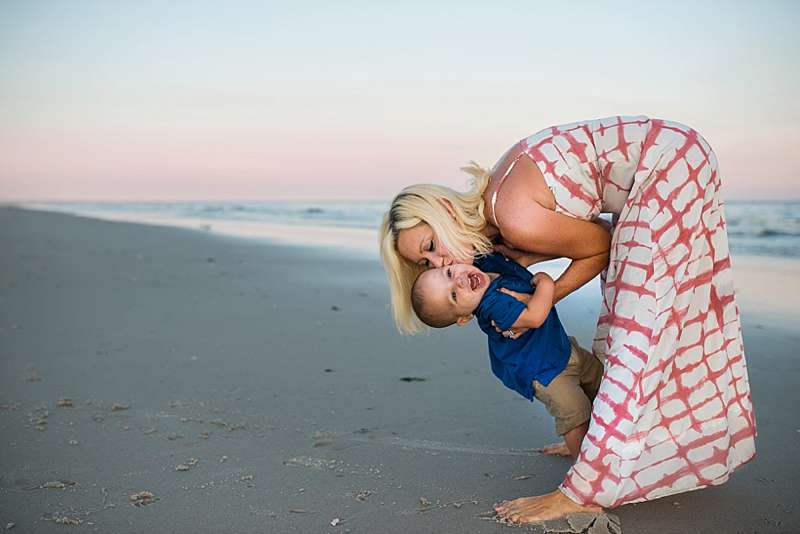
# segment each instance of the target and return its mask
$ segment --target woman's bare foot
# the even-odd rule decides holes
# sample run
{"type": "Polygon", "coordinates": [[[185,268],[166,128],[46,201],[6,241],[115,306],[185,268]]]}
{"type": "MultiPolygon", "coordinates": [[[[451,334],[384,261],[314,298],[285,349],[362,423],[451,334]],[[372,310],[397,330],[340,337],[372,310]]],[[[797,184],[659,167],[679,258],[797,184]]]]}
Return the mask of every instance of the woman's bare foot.
{"type": "Polygon", "coordinates": [[[564,456],[571,456],[571,453],[568,447],[566,442],[562,442],[558,443],[554,443],[541,448],[536,451],[547,455],[564,456]]]}
{"type": "Polygon", "coordinates": [[[530,523],[557,519],[571,514],[584,512],[595,513],[602,513],[602,508],[594,505],[586,506],[575,503],[560,491],[560,489],[545,495],[521,498],[501,503],[495,506],[500,521],[518,524],[523,523],[530,523]]]}

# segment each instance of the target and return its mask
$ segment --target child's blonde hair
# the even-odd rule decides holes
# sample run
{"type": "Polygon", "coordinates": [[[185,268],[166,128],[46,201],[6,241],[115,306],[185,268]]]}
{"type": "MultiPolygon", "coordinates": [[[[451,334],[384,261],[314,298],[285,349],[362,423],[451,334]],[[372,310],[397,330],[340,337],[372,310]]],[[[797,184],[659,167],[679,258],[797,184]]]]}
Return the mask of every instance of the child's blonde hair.
{"type": "Polygon", "coordinates": [[[421,223],[427,223],[441,242],[453,255],[455,259],[465,260],[490,252],[493,244],[481,233],[487,223],[483,215],[484,202],[482,198],[490,177],[490,172],[472,161],[463,170],[472,176],[469,190],[463,194],[447,187],[430,184],[416,184],[403,189],[393,200],[383,220],[380,231],[379,242],[381,258],[388,277],[393,315],[397,328],[404,333],[414,333],[422,327],[411,306],[411,289],[416,278],[425,268],[401,257],[396,248],[398,235],[403,230],[412,228],[421,223]]]}

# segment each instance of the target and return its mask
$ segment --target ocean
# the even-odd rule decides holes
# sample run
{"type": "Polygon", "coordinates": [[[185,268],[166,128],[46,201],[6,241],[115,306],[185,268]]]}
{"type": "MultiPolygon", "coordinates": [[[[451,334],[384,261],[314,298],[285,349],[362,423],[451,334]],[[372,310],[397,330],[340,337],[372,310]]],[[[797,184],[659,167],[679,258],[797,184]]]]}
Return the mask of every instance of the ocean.
{"type": "MultiPolygon", "coordinates": [[[[34,209],[63,212],[101,219],[185,227],[225,235],[306,245],[344,248],[366,255],[377,257],[377,229],[389,203],[389,199],[368,201],[316,201],[244,202],[109,203],[27,203],[22,206],[34,209]]],[[[800,201],[727,201],[725,207],[728,232],[732,254],[800,258],[800,201]]]]}

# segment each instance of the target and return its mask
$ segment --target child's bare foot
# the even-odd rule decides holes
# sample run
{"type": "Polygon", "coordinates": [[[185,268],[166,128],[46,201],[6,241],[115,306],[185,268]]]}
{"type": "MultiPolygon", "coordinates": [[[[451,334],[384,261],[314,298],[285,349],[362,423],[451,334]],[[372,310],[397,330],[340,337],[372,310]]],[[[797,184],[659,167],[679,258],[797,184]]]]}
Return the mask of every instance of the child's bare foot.
{"type": "Polygon", "coordinates": [[[571,453],[568,447],[566,442],[561,442],[557,443],[551,444],[536,450],[539,452],[547,455],[564,456],[571,456],[571,453]]]}

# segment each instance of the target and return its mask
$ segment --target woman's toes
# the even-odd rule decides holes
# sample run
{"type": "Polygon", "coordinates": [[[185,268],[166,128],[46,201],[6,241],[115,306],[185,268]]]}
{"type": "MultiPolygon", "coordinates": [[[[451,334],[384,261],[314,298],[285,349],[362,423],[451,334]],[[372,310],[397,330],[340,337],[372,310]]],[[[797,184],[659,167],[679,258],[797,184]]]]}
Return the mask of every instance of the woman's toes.
{"type": "Polygon", "coordinates": [[[520,524],[522,521],[523,523],[524,515],[521,513],[514,513],[511,519],[512,523],[516,524],[520,524]]]}
{"type": "Polygon", "coordinates": [[[508,521],[510,517],[514,512],[514,510],[510,508],[507,508],[497,514],[503,519],[508,521]]]}

